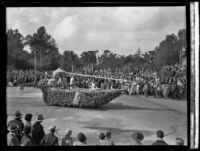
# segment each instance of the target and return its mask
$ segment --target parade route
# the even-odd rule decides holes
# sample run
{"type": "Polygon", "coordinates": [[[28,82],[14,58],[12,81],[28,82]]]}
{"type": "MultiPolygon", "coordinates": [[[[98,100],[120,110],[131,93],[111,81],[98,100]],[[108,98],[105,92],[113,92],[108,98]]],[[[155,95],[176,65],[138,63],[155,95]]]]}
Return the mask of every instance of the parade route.
{"type": "Polygon", "coordinates": [[[45,128],[45,132],[48,132],[48,126],[54,124],[57,128],[56,135],[61,139],[66,128],[72,129],[72,136],[75,137],[80,132],[85,133],[87,137],[87,141],[89,145],[95,145],[98,140],[98,136],[100,132],[104,132],[107,130],[111,130],[114,141],[119,145],[127,145],[131,142],[131,137],[130,137],[133,132],[139,131],[144,134],[144,139],[142,143],[145,145],[151,145],[156,138],[156,130],[164,130],[166,137],[163,139],[170,145],[175,145],[175,137],[182,137],[187,145],[187,101],[176,101],[169,99],[157,99],[151,97],[147,98],[143,96],[136,96],[122,95],[109,103],[96,109],[89,109],[71,108],[55,106],[50,106],[45,104],[42,100],[42,93],[39,89],[31,87],[25,87],[24,91],[21,97],[16,94],[16,87],[7,87],[7,110],[8,120],[12,119],[12,115],[16,110],[20,110],[24,115],[27,113],[33,113],[33,123],[35,120],[37,114],[43,114],[45,119],[42,124],[45,128]]]}

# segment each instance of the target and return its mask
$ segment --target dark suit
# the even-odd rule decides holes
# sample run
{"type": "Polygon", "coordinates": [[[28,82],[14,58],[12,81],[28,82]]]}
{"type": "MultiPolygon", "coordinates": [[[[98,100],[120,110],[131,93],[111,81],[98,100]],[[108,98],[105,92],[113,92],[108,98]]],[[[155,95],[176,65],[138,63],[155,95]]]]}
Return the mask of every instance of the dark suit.
{"type": "Polygon", "coordinates": [[[33,124],[31,134],[32,132],[32,137],[34,145],[39,146],[40,146],[40,143],[45,134],[43,127],[39,122],[37,122],[33,124]]]}
{"type": "Polygon", "coordinates": [[[46,134],[43,138],[41,142],[41,146],[58,146],[58,138],[52,133],[48,133],[50,134],[46,134]]]}
{"type": "Polygon", "coordinates": [[[158,140],[151,145],[169,145],[164,141],[162,140],[158,140]]]}
{"type": "Polygon", "coordinates": [[[15,125],[15,123],[18,127],[18,134],[16,134],[17,138],[18,138],[19,142],[21,142],[22,134],[23,128],[24,130],[24,125],[21,119],[17,118],[16,118],[13,120],[9,121],[8,126],[9,128],[11,125],[15,125]]]}

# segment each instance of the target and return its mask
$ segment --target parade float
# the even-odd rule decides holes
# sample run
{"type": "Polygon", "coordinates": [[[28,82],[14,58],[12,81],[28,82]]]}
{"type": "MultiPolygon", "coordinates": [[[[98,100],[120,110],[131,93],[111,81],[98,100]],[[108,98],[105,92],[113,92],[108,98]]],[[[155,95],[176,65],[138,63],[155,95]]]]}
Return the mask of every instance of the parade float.
{"type": "MultiPolygon", "coordinates": [[[[97,107],[108,103],[119,96],[124,93],[124,90],[118,89],[109,90],[95,89],[83,89],[79,88],[63,89],[56,87],[50,86],[49,82],[55,82],[54,79],[43,79],[38,82],[37,87],[39,87],[42,91],[44,104],[45,103],[49,105],[61,106],[70,107],[89,108],[95,108],[97,107]]],[[[59,74],[65,72],[63,73],[68,73],[60,69],[56,69],[58,70],[54,71],[52,77],[56,76],[59,77],[59,74]]],[[[78,75],[81,76],[86,76],[84,75],[78,75]]]]}

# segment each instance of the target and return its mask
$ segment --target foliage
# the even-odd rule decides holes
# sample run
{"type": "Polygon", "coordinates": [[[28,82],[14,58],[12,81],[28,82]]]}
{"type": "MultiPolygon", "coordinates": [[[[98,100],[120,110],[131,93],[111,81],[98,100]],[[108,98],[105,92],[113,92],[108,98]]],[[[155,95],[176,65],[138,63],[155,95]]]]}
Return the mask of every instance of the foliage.
{"type": "Polygon", "coordinates": [[[23,37],[16,28],[16,30],[9,29],[7,33],[7,64],[8,68],[25,69],[27,69],[31,67],[29,63],[28,62],[29,57],[30,59],[30,55],[27,51],[23,51],[24,46],[23,43],[23,37]]]}
{"type": "Polygon", "coordinates": [[[32,57],[37,57],[34,59],[39,60],[36,62],[40,62],[37,65],[37,69],[42,71],[44,70],[55,69],[59,67],[59,52],[54,39],[47,33],[45,27],[42,27],[38,28],[37,32],[32,35],[30,35],[26,36],[26,45],[29,45],[32,51],[31,52],[32,57]]]}
{"type": "MultiPolygon", "coordinates": [[[[79,56],[72,50],[66,50],[63,54],[59,54],[58,47],[57,49],[56,43],[52,36],[47,33],[45,27],[41,27],[32,35],[27,35],[25,38],[17,29],[15,30],[9,29],[7,33],[8,57],[7,55],[8,64],[8,68],[13,69],[27,69],[34,68],[36,63],[36,69],[41,71],[48,70],[53,70],[59,67],[64,70],[72,72],[77,71],[83,71],[87,73],[92,73],[96,70],[102,70],[113,72],[134,72],[143,69],[161,69],[165,65],[172,65],[180,63],[180,51],[183,49],[187,49],[186,40],[186,30],[184,29],[179,30],[177,35],[173,34],[165,36],[167,37],[156,46],[154,50],[148,51],[143,54],[139,47],[135,54],[123,55],[119,55],[114,53],[109,50],[104,50],[103,54],[97,57],[98,50],[85,51],[79,56]],[[31,53],[23,50],[25,45],[30,45],[31,53]]],[[[184,57],[188,54],[184,53],[183,55],[184,57]]]]}
{"type": "Polygon", "coordinates": [[[170,65],[179,64],[180,58],[180,52],[184,47],[186,50],[186,33],[185,29],[181,29],[183,30],[179,30],[178,35],[177,37],[175,34],[167,35],[165,39],[160,43],[159,47],[156,47],[154,51],[155,51],[154,65],[159,69],[160,69],[165,65],[170,65]]]}

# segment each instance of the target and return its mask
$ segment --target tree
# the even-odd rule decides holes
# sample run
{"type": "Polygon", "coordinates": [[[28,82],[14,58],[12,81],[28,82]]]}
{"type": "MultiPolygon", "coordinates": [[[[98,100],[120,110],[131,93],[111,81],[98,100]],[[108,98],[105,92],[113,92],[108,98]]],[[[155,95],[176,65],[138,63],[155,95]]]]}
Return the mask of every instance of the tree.
{"type": "Polygon", "coordinates": [[[7,32],[7,64],[8,68],[13,67],[11,68],[24,69],[22,70],[27,69],[31,67],[28,61],[30,57],[30,54],[27,52],[23,50],[24,46],[23,41],[24,37],[23,36],[17,29],[13,30],[14,29],[9,29],[7,32]]]}
{"type": "Polygon", "coordinates": [[[174,34],[170,34],[172,35],[167,35],[165,39],[165,40],[162,41],[157,49],[156,51],[155,49],[156,54],[155,55],[154,62],[157,68],[159,69],[165,65],[173,65],[177,63],[179,63],[179,57],[180,49],[178,47],[178,37],[174,34]]]}
{"type": "Polygon", "coordinates": [[[72,51],[64,51],[64,53],[61,60],[60,64],[61,68],[67,71],[74,71],[77,67],[77,70],[80,66],[79,58],[77,54],[76,54],[72,51]]]}
{"type": "Polygon", "coordinates": [[[97,62],[97,58],[96,55],[98,52],[98,50],[93,50],[95,51],[84,51],[81,55],[81,61],[82,63],[85,68],[86,69],[91,72],[95,71],[94,70],[94,66],[97,62]]]}
{"type": "Polygon", "coordinates": [[[37,68],[40,70],[50,69],[48,68],[51,67],[55,68],[59,66],[59,59],[58,61],[59,55],[58,49],[55,42],[55,41],[46,31],[45,27],[43,26],[39,28],[38,28],[37,32],[32,35],[28,35],[26,38],[26,45],[30,45],[31,50],[31,55],[34,56],[34,63],[35,69],[37,68]],[[37,59],[38,57],[39,59],[39,64],[36,63],[37,59]]]}

